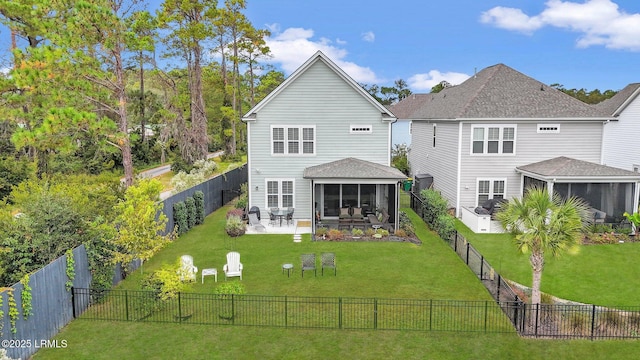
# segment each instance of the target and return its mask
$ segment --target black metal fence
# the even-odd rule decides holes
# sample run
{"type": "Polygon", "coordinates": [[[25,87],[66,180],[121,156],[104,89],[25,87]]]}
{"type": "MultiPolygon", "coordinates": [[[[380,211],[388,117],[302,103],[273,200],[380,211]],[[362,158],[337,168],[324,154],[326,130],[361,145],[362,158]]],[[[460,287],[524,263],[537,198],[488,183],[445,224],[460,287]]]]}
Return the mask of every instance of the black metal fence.
{"type": "MultiPolygon", "coordinates": [[[[583,304],[528,304],[522,301],[507,281],[499,275],[476,249],[460,234],[456,232],[450,239],[445,239],[451,247],[467,265],[478,277],[493,297],[498,305],[521,336],[549,338],[587,338],[592,339],[615,338],[640,338],[640,307],[630,307],[613,309],[583,304]]],[[[418,194],[411,192],[410,206],[424,221],[424,203],[418,194]]]]}
{"type": "Polygon", "coordinates": [[[470,301],[368,298],[279,296],[241,295],[227,295],[192,293],[178,293],[175,298],[165,301],[158,300],[155,292],[120,290],[96,291],[85,288],[73,288],[73,302],[79,304],[92,303],[91,307],[82,314],[82,305],[74,315],[78,318],[91,320],[159,322],[173,322],[189,324],[203,324],[338,329],[368,329],[503,333],[514,332],[513,327],[493,301],[470,301]]]}

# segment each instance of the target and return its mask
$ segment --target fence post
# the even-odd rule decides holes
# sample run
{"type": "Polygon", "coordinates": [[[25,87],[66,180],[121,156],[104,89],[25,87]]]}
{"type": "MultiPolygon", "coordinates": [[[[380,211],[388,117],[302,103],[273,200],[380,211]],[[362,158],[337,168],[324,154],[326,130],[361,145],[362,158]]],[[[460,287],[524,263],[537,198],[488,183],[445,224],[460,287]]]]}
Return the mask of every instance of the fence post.
{"type": "Polygon", "coordinates": [[[514,315],[513,322],[517,329],[520,330],[520,328],[518,320],[518,314],[519,300],[517,294],[515,297],[515,301],[513,302],[514,306],[514,315]]]}
{"type": "Polygon", "coordinates": [[[374,298],[374,329],[377,329],[377,325],[378,305],[377,298],[374,298]]]}
{"type": "Polygon", "coordinates": [[[484,280],[483,275],[484,259],[483,255],[481,255],[480,273],[480,280],[484,280]]]}
{"type": "Polygon", "coordinates": [[[458,236],[458,233],[456,230],[454,238],[454,251],[457,255],[458,236]]]}
{"type": "Polygon", "coordinates": [[[433,310],[433,299],[430,299],[429,304],[429,329],[431,332],[432,328],[433,310]]]}
{"type": "Polygon", "coordinates": [[[484,328],[484,332],[487,333],[488,329],[487,330],[488,318],[488,301],[485,301],[485,307],[484,312],[485,310],[484,328]]]}
{"type": "Polygon", "coordinates": [[[339,329],[342,329],[343,327],[343,322],[342,324],[343,319],[342,317],[343,315],[342,310],[343,312],[342,301],[342,297],[339,297],[338,303],[339,305],[339,313],[338,311],[339,317],[339,329]]]}
{"type": "Polygon", "coordinates": [[[538,335],[538,322],[540,314],[540,303],[538,303],[536,304],[535,316],[535,320],[534,322],[535,326],[534,331],[534,335],[537,339],[538,335]]]}
{"type": "Polygon", "coordinates": [[[466,251],[466,264],[469,265],[469,261],[470,245],[471,247],[470,243],[467,242],[466,251]]]}
{"type": "Polygon", "coordinates": [[[181,304],[181,292],[178,292],[178,313],[179,323],[183,322],[182,321],[181,304]]]}
{"type": "Polygon", "coordinates": [[[235,324],[235,298],[234,294],[231,294],[231,298],[232,306],[231,314],[232,324],[236,325],[235,324]]]}
{"type": "Polygon", "coordinates": [[[76,316],[76,304],[75,293],[75,289],[72,285],[71,290],[72,310],[73,317],[75,320],[76,316]]]}
{"type": "Polygon", "coordinates": [[[285,324],[285,328],[288,327],[288,296],[285,295],[285,304],[284,315],[285,319],[284,320],[285,324]]]}
{"type": "Polygon", "coordinates": [[[126,321],[129,321],[129,313],[128,290],[125,290],[125,307],[126,321]]]}
{"type": "Polygon", "coordinates": [[[501,276],[502,275],[498,274],[497,292],[496,296],[497,298],[496,302],[500,302],[500,295],[501,279],[502,281],[501,276]]]}
{"type": "Polygon", "coordinates": [[[592,315],[591,334],[591,340],[594,340],[595,332],[595,322],[596,312],[596,306],[594,303],[592,306],[592,315]]]}

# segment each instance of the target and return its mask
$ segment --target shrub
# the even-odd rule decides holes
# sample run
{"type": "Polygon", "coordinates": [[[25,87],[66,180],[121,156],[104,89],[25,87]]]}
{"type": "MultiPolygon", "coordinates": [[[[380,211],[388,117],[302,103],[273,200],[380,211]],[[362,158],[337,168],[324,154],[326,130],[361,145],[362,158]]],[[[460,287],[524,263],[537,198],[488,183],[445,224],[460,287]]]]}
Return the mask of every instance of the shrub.
{"type": "Polygon", "coordinates": [[[174,188],[173,192],[176,193],[188,189],[205,181],[212,175],[215,170],[217,165],[214,161],[206,160],[197,160],[189,171],[182,171],[176,172],[176,175],[171,179],[171,183],[174,188]]]}
{"type": "Polygon", "coordinates": [[[244,210],[242,209],[231,209],[227,211],[226,217],[227,219],[231,216],[236,216],[242,219],[242,218],[244,214],[244,210]]]}
{"type": "Polygon", "coordinates": [[[182,234],[187,232],[189,230],[187,216],[187,210],[184,202],[183,201],[173,204],[173,210],[174,224],[177,226],[178,234],[182,234]]]}
{"type": "Polygon", "coordinates": [[[378,234],[382,236],[382,237],[386,237],[389,236],[389,231],[385,229],[384,229],[381,228],[376,230],[376,234],[378,234]]]}
{"type": "Polygon", "coordinates": [[[326,237],[330,240],[341,240],[345,237],[344,236],[343,232],[337,229],[330,229],[327,233],[326,237]]]}
{"type": "Polygon", "coordinates": [[[424,219],[432,228],[439,216],[447,213],[447,209],[448,203],[446,199],[437,191],[433,189],[425,189],[420,192],[420,194],[424,202],[424,207],[423,211],[424,215],[424,219]]]}
{"type": "Polygon", "coordinates": [[[365,235],[369,237],[373,236],[376,232],[375,230],[371,228],[367,228],[365,231],[365,235]]]}
{"type": "Polygon", "coordinates": [[[415,231],[412,223],[410,218],[409,217],[404,211],[400,211],[399,214],[399,230],[403,230],[407,235],[411,235],[415,233],[415,231]]]}
{"type": "Polygon", "coordinates": [[[202,224],[204,221],[205,216],[204,195],[202,191],[196,191],[193,196],[195,207],[196,209],[195,224],[202,224]]]}
{"type": "Polygon", "coordinates": [[[185,203],[187,219],[188,227],[191,228],[196,224],[196,210],[195,201],[193,197],[188,197],[185,199],[185,203]]]}
{"type": "Polygon", "coordinates": [[[236,202],[235,207],[238,209],[245,209],[248,205],[248,187],[247,183],[243,183],[242,185],[241,183],[241,192],[236,202]]]}
{"type": "Polygon", "coordinates": [[[351,235],[354,236],[360,236],[364,235],[364,231],[362,229],[354,228],[351,231],[351,235]]]}
{"type": "Polygon", "coordinates": [[[327,228],[323,227],[319,228],[316,228],[316,233],[314,234],[318,237],[322,237],[322,236],[327,234],[328,230],[327,228]]]}
{"type": "Polygon", "coordinates": [[[445,213],[438,216],[432,228],[441,238],[447,240],[451,238],[455,233],[455,223],[453,218],[445,213]]]}
{"type": "Polygon", "coordinates": [[[395,233],[396,236],[401,237],[408,237],[408,236],[407,232],[403,229],[398,229],[395,233]]]}
{"type": "Polygon", "coordinates": [[[228,235],[234,237],[244,235],[245,231],[245,225],[241,218],[235,215],[232,215],[227,218],[225,229],[228,235]]]}

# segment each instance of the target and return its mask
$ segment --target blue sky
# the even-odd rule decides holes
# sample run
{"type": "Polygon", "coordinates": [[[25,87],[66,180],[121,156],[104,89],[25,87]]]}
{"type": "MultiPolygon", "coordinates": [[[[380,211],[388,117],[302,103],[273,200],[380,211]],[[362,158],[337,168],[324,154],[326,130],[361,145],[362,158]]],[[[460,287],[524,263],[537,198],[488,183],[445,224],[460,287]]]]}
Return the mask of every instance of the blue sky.
{"type": "MultiPolygon", "coordinates": [[[[322,50],[352,77],[360,83],[388,86],[398,79],[405,79],[413,93],[429,92],[432,86],[444,80],[455,85],[488,66],[503,63],[546,84],[558,83],[569,89],[575,88],[620,90],[629,83],[640,81],[640,0],[454,0],[442,1],[406,0],[393,2],[374,0],[247,0],[246,15],[256,28],[269,29],[273,34],[266,40],[273,56],[268,62],[288,75],[318,50],[322,50]]],[[[0,49],[9,49],[9,32],[2,27],[0,31],[0,49]]],[[[155,10],[162,0],[149,0],[151,10],[155,10]]],[[[7,61],[7,51],[0,51],[0,62],[7,61]]]]}
{"type": "Polygon", "coordinates": [[[431,87],[443,80],[457,85],[481,69],[500,62],[547,84],[558,83],[568,88],[605,89],[619,90],[631,82],[640,82],[640,0],[543,1],[521,0],[459,0],[439,1],[407,0],[395,2],[384,1],[336,0],[311,1],[291,0],[264,1],[248,0],[246,14],[255,27],[271,29],[273,35],[267,40],[273,54],[271,63],[289,74],[317,50],[322,50],[358,82],[370,84],[388,85],[401,78],[408,82],[413,93],[429,92],[431,87]]]}

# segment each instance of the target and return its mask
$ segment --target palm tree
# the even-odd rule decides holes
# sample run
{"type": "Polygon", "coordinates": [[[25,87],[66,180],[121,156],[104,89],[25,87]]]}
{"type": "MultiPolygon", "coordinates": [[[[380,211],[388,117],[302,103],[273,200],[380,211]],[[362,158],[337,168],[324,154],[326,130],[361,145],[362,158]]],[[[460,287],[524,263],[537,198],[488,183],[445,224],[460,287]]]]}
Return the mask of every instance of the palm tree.
{"type": "Polygon", "coordinates": [[[588,211],[588,205],[581,198],[571,197],[565,200],[557,194],[550,195],[546,188],[532,187],[526,190],[523,199],[514,198],[503,206],[497,217],[505,229],[514,234],[516,244],[522,253],[530,253],[529,259],[532,269],[532,291],[531,304],[539,304],[541,299],[540,288],[545,255],[549,253],[553,256],[558,256],[565,252],[576,253],[581,242],[583,224],[589,220],[588,211]]]}

